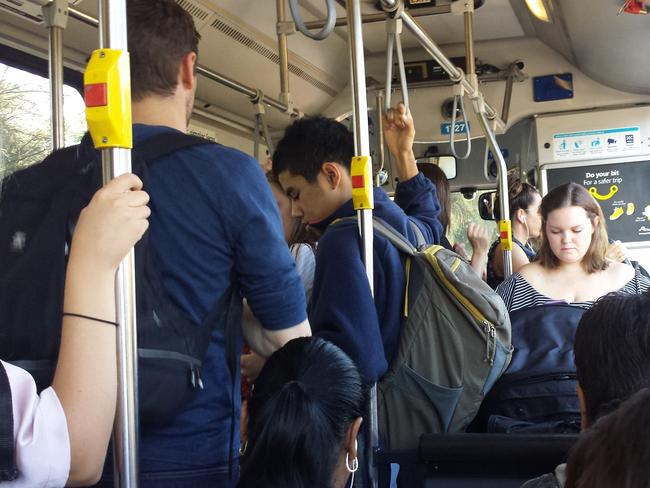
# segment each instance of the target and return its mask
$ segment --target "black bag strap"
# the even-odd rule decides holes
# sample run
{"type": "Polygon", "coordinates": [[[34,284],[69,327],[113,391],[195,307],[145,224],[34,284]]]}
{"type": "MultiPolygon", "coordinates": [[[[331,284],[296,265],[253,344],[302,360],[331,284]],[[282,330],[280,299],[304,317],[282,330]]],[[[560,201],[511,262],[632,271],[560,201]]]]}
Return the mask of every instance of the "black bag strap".
{"type": "Polygon", "coordinates": [[[7,373],[3,365],[0,362],[0,482],[14,480],[18,475],[18,471],[16,467],[15,460],[13,430],[13,422],[12,397],[7,373]]]}

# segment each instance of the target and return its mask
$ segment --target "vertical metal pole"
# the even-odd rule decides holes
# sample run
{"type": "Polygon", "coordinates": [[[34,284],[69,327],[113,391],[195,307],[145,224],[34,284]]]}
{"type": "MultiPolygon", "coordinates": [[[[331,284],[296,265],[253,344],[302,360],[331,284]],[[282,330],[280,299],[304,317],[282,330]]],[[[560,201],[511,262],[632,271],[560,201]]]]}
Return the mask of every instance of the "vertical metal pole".
{"type": "MultiPolygon", "coordinates": [[[[351,83],[353,102],[353,116],[355,147],[355,154],[368,156],[370,152],[368,125],[368,115],[365,71],[360,0],[347,0],[347,9],[351,73],[351,83]]],[[[373,283],[373,226],[371,209],[358,210],[358,215],[363,246],[363,258],[371,292],[374,296],[373,283]]],[[[369,437],[366,453],[369,467],[370,483],[371,487],[376,488],[378,484],[377,473],[374,460],[374,450],[378,445],[377,394],[376,385],[372,387],[370,396],[369,437]]],[[[372,174],[371,167],[368,174],[372,174]]],[[[367,163],[371,165],[370,159],[367,163]]]]}
{"type": "MultiPolygon", "coordinates": [[[[116,418],[114,429],[114,458],[115,486],[122,488],[136,488],[138,483],[137,441],[138,433],[137,398],[137,352],[135,278],[134,253],[132,249],[118,269],[116,280],[116,294],[118,326],[117,351],[118,391],[116,418]]],[[[100,22],[102,38],[100,45],[110,49],[128,50],[126,18],[126,0],[100,0],[100,22]]],[[[111,148],[102,150],[103,171],[104,177],[113,177],[131,171],[131,150],[122,148],[111,148]]]]}
{"type": "Polygon", "coordinates": [[[48,30],[49,44],[49,51],[48,62],[50,86],[51,124],[52,148],[56,150],[64,146],[63,88],[63,31],[67,24],[67,0],[55,0],[43,7],[43,14],[45,23],[48,30]]]}
{"type": "Polygon", "coordinates": [[[63,82],[62,39],[63,29],[55,26],[48,27],[49,35],[49,75],[50,83],[51,115],[52,141],[53,150],[56,150],[64,146],[64,130],[63,107],[63,82]]]}
{"type": "MultiPolygon", "coordinates": [[[[487,118],[483,110],[476,110],[478,121],[486,137],[486,141],[490,148],[497,164],[498,172],[498,181],[499,201],[501,212],[501,220],[510,220],[510,214],[508,197],[507,166],[504,159],[495,136],[489,125],[487,118]]],[[[510,277],[512,273],[512,252],[509,250],[503,250],[503,258],[504,268],[503,272],[504,280],[510,277]]]]}
{"type": "MultiPolygon", "coordinates": [[[[510,215],[508,197],[507,174],[507,166],[504,159],[493,131],[486,116],[486,108],[484,100],[478,91],[478,83],[475,64],[473,38],[473,4],[469,4],[468,10],[464,12],[465,41],[467,77],[472,87],[479,95],[478,99],[474,101],[474,107],[478,119],[486,138],[486,146],[489,146],[494,156],[498,170],[498,185],[500,198],[501,220],[510,220],[510,215]]],[[[507,279],[512,273],[512,251],[503,249],[504,279],[507,279]]]]}
{"type": "Polygon", "coordinates": [[[292,105],[290,90],[290,84],[288,62],[288,57],[287,26],[285,10],[285,0],[276,0],[277,27],[278,49],[279,59],[280,81],[281,91],[279,97],[281,103],[287,106],[287,111],[292,112],[292,105]]]}
{"type": "Polygon", "coordinates": [[[465,42],[466,54],[466,71],[468,75],[474,75],[476,71],[474,52],[473,39],[473,11],[464,11],[465,42]]]}
{"type": "Polygon", "coordinates": [[[385,166],[385,152],[384,143],[383,124],[384,96],[382,91],[377,91],[376,96],[377,133],[378,145],[379,170],[377,174],[376,182],[376,186],[381,186],[380,183],[381,172],[385,166]]]}

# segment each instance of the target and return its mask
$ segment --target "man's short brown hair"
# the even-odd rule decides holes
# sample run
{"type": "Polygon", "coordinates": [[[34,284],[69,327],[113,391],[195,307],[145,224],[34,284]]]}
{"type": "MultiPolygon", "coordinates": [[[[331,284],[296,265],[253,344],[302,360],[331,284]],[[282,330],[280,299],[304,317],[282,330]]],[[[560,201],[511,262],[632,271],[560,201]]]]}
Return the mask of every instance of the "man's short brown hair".
{"type": "Polygon", "coordinates": [[[130,53],[131,73],[131,91],[133,101],[139,101],[149,95],[169,96],[173,94],[177,84],[179,70],[181,61],[185,55],[191,52],[198,53],[199,34],[196,30],[191,15],[173,0],[127,0],[128,49],[130,53]]]}
{"type": "Polygon", "coordinates": [[[559,260],[550,247],[546,233],[546,225],[549,214],[556,209],[574,206],[580,207],[584,209],[594,228],[589,248],[582,260],[582,266],[587,273],[592,273],[599,270],[604,270],[609,266],[605,256],[608,243],[608,239],[603,212],[596,201],[583,186],[575,183],[567,183],[554,189],[544,196],[540,208],[542,219],[542,244],[537,256],[537,261],[544,267],[553,269],[559,267],[559,260]]]}

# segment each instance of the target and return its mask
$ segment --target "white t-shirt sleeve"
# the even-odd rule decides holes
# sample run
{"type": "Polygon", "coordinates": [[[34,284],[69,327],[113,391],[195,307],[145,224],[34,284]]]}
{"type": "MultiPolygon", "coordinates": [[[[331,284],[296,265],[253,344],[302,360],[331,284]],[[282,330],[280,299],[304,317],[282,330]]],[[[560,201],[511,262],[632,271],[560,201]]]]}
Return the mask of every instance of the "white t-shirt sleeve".
{"type": "Polygon", "coordinates": [[[67,481],[70,468],[70,445],[65,414],[55,391],[51,388],[45,389],[40,396],[36,393],[36,388],[33,378],[25,371],[2,361],[7,373],[12,395],[16,465],[20,474],[16,480],[3,484],[2,487],[25,488],[64,487],[67,481]]]}

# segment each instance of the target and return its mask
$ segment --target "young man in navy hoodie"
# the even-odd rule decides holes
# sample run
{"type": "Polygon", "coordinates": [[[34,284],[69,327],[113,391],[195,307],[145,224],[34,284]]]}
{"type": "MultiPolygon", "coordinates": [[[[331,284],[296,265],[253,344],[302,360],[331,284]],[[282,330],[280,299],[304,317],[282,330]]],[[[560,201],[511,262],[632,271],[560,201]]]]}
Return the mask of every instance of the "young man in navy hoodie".
{"type": "MultiPolygon", "coordinates": [[[[374,240],[374,301],[367,279],[361,253],[361,244],[357,224],[353,222],[333,223],[338,219],[356,215],[351,198],[352,190],[350,167],[354,151],[353,135],[341,123],[321,117],[299,119],[291,125],[278,145],[273,158],[273,170],[292,203],[292,214],[323,233],[318,243],[312,300],[308,311],[313,333],[338,345],[354,360],[366,380],[376,382],[385,372],[398,348],[405,289],[405,259],[387,240],[375,233],[374,240]]],[[[412,118],[402,104],[387,114],[385,125],[385,138],[394,160],[395,176],[399,179],[393,203],[381,188],[374,188],[374,215],[385,221],[416,245],[416,238],[409,221],[414,222],[423,233],[428,243],[439,243],[443,231],[437,217],[440,211],[435,188],[428,179],[418,172],[412,148],[415,133],[412,118]]]]}

